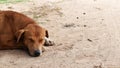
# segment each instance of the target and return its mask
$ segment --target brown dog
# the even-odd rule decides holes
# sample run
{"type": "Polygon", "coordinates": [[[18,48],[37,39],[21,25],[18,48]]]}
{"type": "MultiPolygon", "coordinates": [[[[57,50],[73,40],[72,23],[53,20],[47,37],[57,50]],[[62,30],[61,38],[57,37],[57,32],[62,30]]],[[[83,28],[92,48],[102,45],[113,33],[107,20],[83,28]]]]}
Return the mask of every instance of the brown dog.
{"type": "Polygon", "coordinates": [[[0,49],[12,49],[23,48],[27,48],[31,56],[38,56],[42,53],[43,47],[44,44],[48,45],[52,45],[53,43],[49,40],[48,42],[47,38],[49,37],[48,35],[48,31],[45,29],[41,27],[34,21],[28,17],[20,13],[13,11],[0,11],[0,49]]]}

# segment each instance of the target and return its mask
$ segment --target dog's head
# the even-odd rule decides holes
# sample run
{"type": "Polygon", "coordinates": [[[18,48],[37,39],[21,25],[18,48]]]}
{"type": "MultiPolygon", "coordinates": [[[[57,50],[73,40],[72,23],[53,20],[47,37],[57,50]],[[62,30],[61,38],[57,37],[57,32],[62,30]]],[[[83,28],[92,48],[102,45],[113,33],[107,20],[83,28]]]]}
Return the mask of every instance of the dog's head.
{"type": "Polygon", "coordinates": [[[26,29],[22,29],[20,30],[16,33],[17,41],[18,42],[22,40],[23,44],[24,42],[25,47],[27,47],[30,55],[33,56],[38,56],[42,54],[42,51],[45,40],[45,37],[48,37],[48,31],[45,29],[35,24],[30,24],[26,27],[24,28],[26,29]]]}

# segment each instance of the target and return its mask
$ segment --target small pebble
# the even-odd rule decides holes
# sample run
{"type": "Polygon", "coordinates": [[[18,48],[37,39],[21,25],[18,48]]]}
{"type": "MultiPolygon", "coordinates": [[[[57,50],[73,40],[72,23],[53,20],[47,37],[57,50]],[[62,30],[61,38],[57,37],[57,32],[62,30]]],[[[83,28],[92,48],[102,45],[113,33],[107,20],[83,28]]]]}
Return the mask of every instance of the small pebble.
{"type": "Polygon", "coordinates": [[[9,6],[8,9],[12,9],[14,8],[9,6]]]}
{"type": "Polygon", "coordinates": [[[98,0],[93,0],[96,1],[98,0]]]}
{"type": "Polygon", "coordinates": [[[103,21],[105,19],[100,19],[103,21]]]}
{"type": "Polygon", "coordinates": [[[86,15],[86,13],[83,13],[83,15],[86,15]]]}
{"type": "Polygon", "coordinates": [[[79,17],[75,17],[78,19],[79,19],[79,17]]]}
{"type": "Polygon", "coordinates": [[[90,39],[86,39],[90,42],[92,42],[92,40],[90,39]]]}
{"type": "Polygon", "coordinates": [[[84,25],[85,28],[87,25],[84,25]]]}

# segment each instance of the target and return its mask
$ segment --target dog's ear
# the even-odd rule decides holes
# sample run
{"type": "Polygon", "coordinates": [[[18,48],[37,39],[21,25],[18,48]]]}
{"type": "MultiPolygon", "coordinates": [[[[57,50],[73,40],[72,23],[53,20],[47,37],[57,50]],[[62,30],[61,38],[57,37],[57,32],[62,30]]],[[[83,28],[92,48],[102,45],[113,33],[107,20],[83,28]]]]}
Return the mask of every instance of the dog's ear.
{"type": "Polygon", "coordinates": [[[25,32],[25,30],[23,29],[20,30],[15,33],[15,35],[17,39],[17,44],[19,42],[25,32]]]}
{"type": "Polygon", "coordinates": [[[48,39],[49,37],[48,30],[45,31],[45,35],[48,39]]]}

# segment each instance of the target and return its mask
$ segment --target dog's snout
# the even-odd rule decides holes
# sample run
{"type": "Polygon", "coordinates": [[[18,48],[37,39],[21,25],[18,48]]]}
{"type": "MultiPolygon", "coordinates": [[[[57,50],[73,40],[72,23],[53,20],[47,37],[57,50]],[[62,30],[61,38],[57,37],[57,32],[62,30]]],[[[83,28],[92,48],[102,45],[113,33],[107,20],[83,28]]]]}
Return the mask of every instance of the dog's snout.
{"type": "Polygon", "coordinates": [[[36,57],[40,55],[40,50],[35,50],[34,54],[35,56],[36,57]]]}

